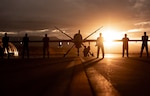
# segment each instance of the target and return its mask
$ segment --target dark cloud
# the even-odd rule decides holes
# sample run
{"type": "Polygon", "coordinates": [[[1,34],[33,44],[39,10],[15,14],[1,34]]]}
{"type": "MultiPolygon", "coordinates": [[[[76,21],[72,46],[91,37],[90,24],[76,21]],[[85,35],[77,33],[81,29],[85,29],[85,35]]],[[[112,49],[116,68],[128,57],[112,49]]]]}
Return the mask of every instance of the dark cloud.
{"type": "Polygon", "coordinates": [[[60,25],[67,26],[83,26],[95,24],[95,25],[99,23],[102,24],[106,24],[112,22],[117,25],[128,26],[132,23],[138,21],[142,20],[140,21],[148,20],[150,14],[149,7],[150,3],[149,0],[1,0],[0,3],[0,13],[1,11],[0,20],[0,27],[1,29],[10,30],[15,29],[13,30],[30,29],[41,29],[48,28],[55,25],[62,26],[60,25]]]}

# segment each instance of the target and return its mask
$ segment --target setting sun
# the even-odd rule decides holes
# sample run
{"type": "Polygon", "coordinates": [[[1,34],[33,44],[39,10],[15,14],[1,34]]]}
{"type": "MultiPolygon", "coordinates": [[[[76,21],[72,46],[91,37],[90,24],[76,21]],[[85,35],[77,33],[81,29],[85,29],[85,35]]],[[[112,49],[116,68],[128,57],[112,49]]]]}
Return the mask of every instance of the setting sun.
{"type": "Polygon", "coordinates": [[[92,36],[91,37],[95,38],[96,40],[99,35],[99,33],[102,33],[102,37],[104,38],[104,45],[106,46],[110,46],[114,45],[115,41],[114,43],[113,40],[121,40],[122,39],[124,35],[123,36],[124,32],[123,33],[114,28],[109,27],[105,27],[103,28],[95,34],[92,36]]]}
{"type": "Polygon", "coordinates": [[[119,33],[114,29],[110,28],[105,28],[107,29],[102,30],[102,32],[104,39],[105,42],[103,43],[107,46],[109,46],[113,45],[113,42],[111,41],[115,40],[119,40],[121,36],[121,34],[117,34],[119,33]]]}

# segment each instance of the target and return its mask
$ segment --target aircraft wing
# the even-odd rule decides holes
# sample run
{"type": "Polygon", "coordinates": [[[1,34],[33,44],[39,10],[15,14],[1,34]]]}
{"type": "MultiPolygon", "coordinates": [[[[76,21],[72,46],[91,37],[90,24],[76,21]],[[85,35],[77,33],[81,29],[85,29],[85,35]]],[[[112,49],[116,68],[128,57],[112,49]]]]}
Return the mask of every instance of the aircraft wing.
{"type": "Polygon", "coordinates": [[[83,40],[83,42],[96,42],[98,40],[92,39],[90,40],[83,40]]]}
{"type": "MultiPolygon", "coordinates": [[[[142,40],[129,40],[129,42],[142,42],[142,40]]],[[[113,42],[122,42],[122,40],[113,40],[113,42]]],[[[148,41],[150,41],[149,39],[148,41]]]]}
{"type": "Polygon", "coordinates": [[[71,40],[51,40],[48,42],[74,42],[71,40]]]}
{"type": "MultiPolygon", "coordinates": [[[[82,42],[96,42],[98,40],[94,39],[90,39],[92,40],[85,40],[82,42]]],[[[129,40],[129,42],[142,42],[142,40],[129,40]]],[[[114,40],[111,42],[122,42],[122,40],[114,40]]],[[[149,39],[148,41],[150,41],[149,39]]]]}
{"type": "MultiPolygon", "coordinates": [[[[73,40],[51,40],[48,42],[73,42],[73,40]]],[[[94,39],[89,39],[91,40],[83,40],[83,42],[96,42],[98,40],[94,39]]],[[[142,42],[142,40],[129,40],[129,42],[142,42]]],[[[36,41],[32,40],[28,42],[38,42],[36,43],[40,42],[44,42],[41,40],[37,41],[36,39],[36,41]]],[[[19,43],[23,41],[21,41],[9,41],[13,43],[19,43]]],[[[111,42],[122,42],[122,40],[114,40],[111,42]]],[[[149,39],[148,41],[150,41],[149,39]]]]}
{"type": "MultiPolygon", "coordinates": [[[[49,40],[49,42],[74,42],[71,40],[49,40]]],[[[41,40],[37,41],[39,40],[31,40],[28,42],[38,42],[36,43],[40,42],[44,42],[41,40]]],[[[21,41],[8,41],[14,43],[19,43],[23,41],[21,41]]]]}

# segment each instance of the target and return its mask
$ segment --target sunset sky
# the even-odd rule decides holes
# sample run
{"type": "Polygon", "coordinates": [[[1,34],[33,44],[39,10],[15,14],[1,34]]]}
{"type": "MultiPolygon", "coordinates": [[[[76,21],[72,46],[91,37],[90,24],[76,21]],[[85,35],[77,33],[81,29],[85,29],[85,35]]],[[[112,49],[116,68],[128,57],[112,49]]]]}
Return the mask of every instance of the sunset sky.
{"type": "Polygon", "coordinates": [[[3,32],[9,32],[13,34],[13,33],[18,32],[22,33],[27,32],[32,35],[40,33],[47,33],[52,36],[57,36],[61,38],[62,34],[56,32],[54,26],[57,26],[63,30],[68,34],[72,36],[80,29],[82,34],[86,37],[89,34],[94,31],[98,28],[102,26],[104,26],[100,32],[104,32],[104,34],[106,30],[112,30],[122,35],[122,34],[127,33],[129,38],[140,38],[144,31],[146,31],[149,36],[150,34],[150,1],[148,0],[1,0],[0,3],[0,13],[1,11],[0,20],[0,31],[3,32]]]}

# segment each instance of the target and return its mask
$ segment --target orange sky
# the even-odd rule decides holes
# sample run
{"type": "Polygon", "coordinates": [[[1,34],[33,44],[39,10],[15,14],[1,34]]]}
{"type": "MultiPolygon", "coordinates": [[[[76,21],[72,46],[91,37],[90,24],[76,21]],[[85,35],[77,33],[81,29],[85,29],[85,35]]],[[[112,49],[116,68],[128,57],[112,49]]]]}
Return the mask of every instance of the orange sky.
{"type": "Polygon", "coordinates": [[[144,31],[146,31],[148,36],[149,34],[150,36],[150,18],[149,20],[150,12],[150,5],[149,0],[1,0],[0,3],[0,9],[1,13],[0,18],[0,36],[4,36],[3,35],[4,32],[8,32],[9,37],[10,36],[23,36],[26,32],[30,36],[42,36],[46,33],[51,37],[55,36],[61,39],[68,39],[63,34],[55,30],[54,26],[57,26],[69,35],[73,37],[74,34],[80,29],[83,36],[84,37],[88,36],[91,32],[93,32],[100,27],[103,26],[103,28],[99,31],[91,36],[90,38],[94,39],[97,38],[99,33],[102,32],[105,36],[107,32],[107,29],[113,38],[114,39],[121,39],[124,35],[125,33],[128,34],[129,39],[141,39],[141,35],[142,36],[144,31]]]}

